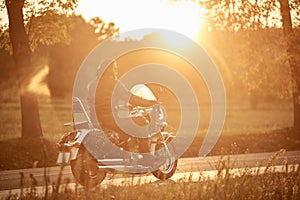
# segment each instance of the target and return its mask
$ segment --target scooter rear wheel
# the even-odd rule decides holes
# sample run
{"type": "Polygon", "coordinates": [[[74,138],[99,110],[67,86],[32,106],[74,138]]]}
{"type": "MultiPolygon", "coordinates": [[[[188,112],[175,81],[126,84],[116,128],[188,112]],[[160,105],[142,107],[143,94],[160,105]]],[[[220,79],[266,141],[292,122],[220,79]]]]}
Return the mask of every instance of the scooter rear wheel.
{"type": "Polygon", "coordinates": [[[102,182],[105,178],[107,172],[106,171],[102,169],[98,169],[98,164],[97,162],[84,147],[80,147],[78,154],[76,159],[71,161],[70,163],[72,172],[76,180],[80,184],[86,187],[90,187],[91,188],[95,187],[102,182]]]}

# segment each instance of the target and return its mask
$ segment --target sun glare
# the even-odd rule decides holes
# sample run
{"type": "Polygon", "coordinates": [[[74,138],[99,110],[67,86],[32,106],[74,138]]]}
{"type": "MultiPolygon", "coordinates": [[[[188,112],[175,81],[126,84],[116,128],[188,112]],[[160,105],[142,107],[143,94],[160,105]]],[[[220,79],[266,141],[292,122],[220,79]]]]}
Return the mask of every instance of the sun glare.
{"type": "MultiPolygon", "coordinates": [[[[176,2],[174,3],[169,3],[167,9],[169,10],[170,14],[165,18],[164,23],[163,23],[165,27],[183,34],[191,38],[191,39],[195,39],[197,35],[199,32],[201,21],[201,16],[200,7],[191,2],[190,3],[186,2],[176,2]]],[[[162,15],[161,17],[163,19],[164,19],[162,15]]]]}
{"type": "Polygon", "coordinates": [[[50,92],[48,87],[46,83],[42,81],[46,78],[49,72],[49,68],[48,66],[44,66],[41,70],[36,73],[31,79],[27,89],[29,90],[27,91],[33,92],[37,94],[42,95],[49,97],[50,96],[50,92]]]}
{"type": "Polygon", "coordinates": [[[195,39],[200,28],[202,12],[201,8],[194,2],[171,2],[168,0],[129,0],[125,1],[121,0],[112,0],[108,1],[104,0],[86,0],[80,2],[77,13],[82,15],[88,20],[94,16],[98,16],[106,22],[114,22],[119,27],[121,32],[129,31],[134,29],[145,28],[161,28],[175,31],[185,35],[193,39],[195,39]]]}

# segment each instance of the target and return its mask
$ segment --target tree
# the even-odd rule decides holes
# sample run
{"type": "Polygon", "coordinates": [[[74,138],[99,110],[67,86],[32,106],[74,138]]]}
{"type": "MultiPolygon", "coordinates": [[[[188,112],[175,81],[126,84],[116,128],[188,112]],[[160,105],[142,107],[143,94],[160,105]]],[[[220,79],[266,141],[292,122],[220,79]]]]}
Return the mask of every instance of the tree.
{"type": "Polygon", "coordinates": [[[27,85],[29,84],[28,73],[31,67],[31,59],[30,61],[31,51],[29,45],[28,37],[24,25],[23,12],[22,10],[24,6],[24,0],[14,1],[7,0],[5,1],[9,19],[9,34],[12,46],[13,56],[17,72],[17,76],[19,87],[19,91],[21,107],[22,125],[22,137],[27,139],[32,138],[38,138],[42,137],[42,132],[39,115],[36,95],[28,91],[27,90],[27,85]]]}
{"type": "Polygon", "coordinates": [[[272,28],[282,28],[286,44],[286,60],[288,61],[290,69],[285,69],[291,71],[291,76],[293,83],[292,90],[294,110],[294,126],[296,133],[300,133],[300,57],[300,50],[297,44],[299,44],[299,32],[297,28],[300,24],[300,0],[197,0],[200,6],[204,7],[206,10],[206,28],[211,31],[218,30],[228,32],[226,31],[236,32],[266,30],[272,28]]]}
{"type": "Polygon", "coordinates": [[[41,16],[46,16],[50,13],[65,14],[65,15],[73,10],[77,4],[76,0],[63,1],[58,0],[49,2],[44,0],[40,1],[38,8],[36,8],[34,2],[32,3],[22,0],[5,0],[5,5],[7,9],[9,24],[9,35],[11,43],[13,58],[15,63],[16,73],[16,77],[18,81],[20,99],[22,123],[22,139],[38,139],[42,137],[42,132],[39,114],[37,97],[35,93],[28,90],[28,86],[31,76],[34,72],[34,68],[31,61],[31,54],[34,46],[30,46],[29,33],[33,23],[29,23],[35,18],[41,16]],[[25,8],[28,10],[25,19],[23,11],[25,8]]]}
{"type": "Polygon", "coordinates": [[[73,15],[69,17],[69,20],[72,24],[68,31],[70,36],[71,42],[67,44],[63,43],[59,43],[47,47],[47,51],[49,56],[49,68],[50,70],[47,79],[47,83],[52,97],[64,97],[71,94],[73,85],[75,78],[77,72],[83,60],[94,47],[105,39],[113,35],[118,34],[119,29],[115,27],[114,22],[106,23],[98,17],[93,18],[88,22],[81,16],[77,16],[73,15]]]}
{"type": "MultiPolygon", "coordinates": [[[[293,98],[294,114],[294,127],[299,134],[300,130],[300,57],[300,50],[298,46],[298,45],[300,41],[296,36],[293,29],[292,20],[290,9],[289,1],[287,0],[279,0],[280,4],[280,8],[282,19],[282,23],[284,35],[286,40],[287,46],[288,61],[292,72],[292,79],[294,82],[293,98]]],[[[298,15],[300,11],[300,1],[298,1],[298,15]]]]}

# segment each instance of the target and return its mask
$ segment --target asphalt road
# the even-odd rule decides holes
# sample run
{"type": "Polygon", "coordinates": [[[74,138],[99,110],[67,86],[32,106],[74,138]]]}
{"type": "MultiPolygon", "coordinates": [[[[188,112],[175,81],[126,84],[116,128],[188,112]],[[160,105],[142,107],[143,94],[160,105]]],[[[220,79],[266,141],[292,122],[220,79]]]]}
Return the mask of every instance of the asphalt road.
{"type": "MultiPolygon", "coordinates": [[[[183,158],[179,159],[178,165],[176,173],[172,179],[177,179],[176,174],[181,174],[200,172],[202,173],[206,171],[216,171],[218,162],[222,161],[232,168],[238,169],[243,168],[266,167],[271,160],[272,165],[293,164],[300,164],[300,151],[290,151],[288,152],[282,152],[275,156],[277,154],[274,152],[264,153],[246,154],[242,154],[226,156],[213,156],[202,158],[183,158]]],[[[0,171],[0,191],[16,189],[20,188],[21,173],[25,174],[24,175],[24,183],[23,187],[26,188],[31,186],[33,180],[30,176],[34,177],[38,186],[41,186],[45,184],[44,178],[45,170],[50,180],[50,184],[57,182],[58,176],[61,170],[60,166],[56,166],[58,167],[42,168],[24,169],[16,170],[0,171]]],[[[66,166],[62,171],[62,180],[68,179],[72,182],[75,182],[71,172],[70,166],[66,166]]],[[[108,174],[105,181],[110,181],[114,179],[122,179],[121,175],[116,175],[108,174]]],[[[144,175],[144,177],[151,177],[151,175],[147,174],[149,175],[144,175]]],[[[155,176],[152,176],[151,180],[155,180],[155,176]]]]}

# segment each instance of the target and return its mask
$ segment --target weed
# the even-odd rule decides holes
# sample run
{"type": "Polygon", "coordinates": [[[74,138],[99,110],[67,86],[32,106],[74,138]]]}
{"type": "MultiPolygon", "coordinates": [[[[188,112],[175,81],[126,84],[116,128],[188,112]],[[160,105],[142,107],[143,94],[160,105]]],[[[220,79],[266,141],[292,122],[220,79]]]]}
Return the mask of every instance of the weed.
{"type": "MultiPolygon", "coordinates": [[[[217,172],[214,178],[207,178],[199,177],[197,181],[193,178],[194,174],[192,173],[176,182],[174,181],[163,181],[143,183],[140,179],[136,180],[131,176],[125,176],[123,184],[119,185],[109,184],[105,186],[100,185],[95,188],[81,188],[76,184],[74,188],[70,188],[70,179],[65,179],[60,188],[58,185],[53,185],[47,197],[45,193],[40,195],[36,191],[36,186],[33,175],[31,175],[32,186],[29,191],[23,194],[24,188],[20,189],[20,195],[14,194],[9,194],[6,199],[20,199],[24,200],[29,199],[47,199],[51,200],[58,199],[73,199],[71,200],[98,199],[129,200],[133,199],[142,200],[187,200],[210,199],[220,200],[233,199],[247,199],[252,200],[263,199],[283,199],[300,200],[300,194],[299,190],[300,182],[300,164],[295,164],[292,166],[287,166],[285,160],[283,163],[283,170],[277,173],[274,167],[276,159],[283,151],[283,150],[273,155],[265,167],[255,169],[247,168],[240,169],[238,174],[235,173],[233,168],[235,161],[228,157],[221,157],[215,164],[211,164],[217,172]]],[[[21,174],[20,187],[24,181],[24,177],[21,174]]],[[[61,181],[57,181],[59,184],[61,181]]]]}

